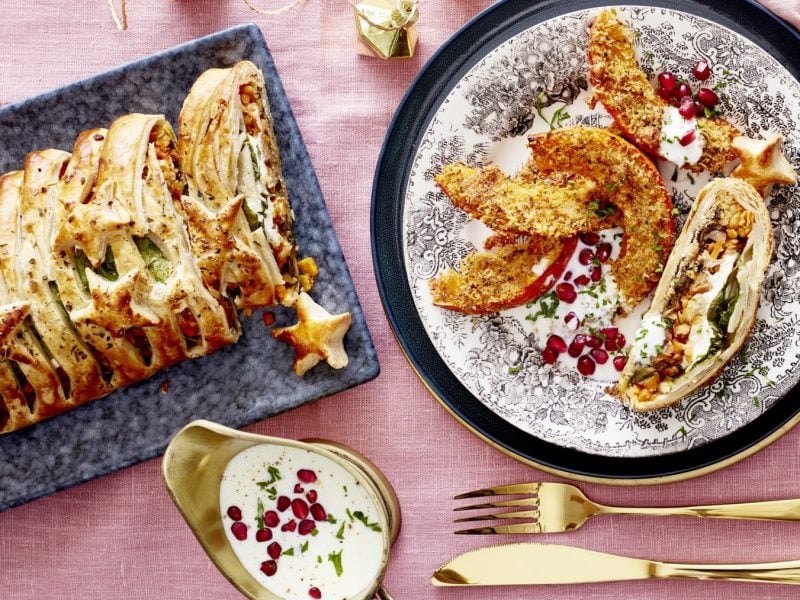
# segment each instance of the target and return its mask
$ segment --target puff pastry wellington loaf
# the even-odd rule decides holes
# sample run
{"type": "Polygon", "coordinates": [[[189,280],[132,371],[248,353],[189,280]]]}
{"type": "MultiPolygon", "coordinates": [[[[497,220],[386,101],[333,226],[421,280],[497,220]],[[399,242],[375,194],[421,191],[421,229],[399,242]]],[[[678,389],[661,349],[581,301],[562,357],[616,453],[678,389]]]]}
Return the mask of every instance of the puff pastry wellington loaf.
{"type": "Polygon", "coordinates": [[[237,310],[295,303],[298,294],[297,247],[292,230],[293,223],[261,72],[250,62],[242,62],[229,69],[212,69],[201,76],[192,89],[180,115],[180,140],[162,116],[138,114],[122,115],[106,129],[87,130],[77,137],[72,153],[50,149],[28,153],[22,170],[0,176],[0,423],[0,433],[13,431],[105,395],[184,359],[205,355],[238,339],[241,331],[237,310]]]}

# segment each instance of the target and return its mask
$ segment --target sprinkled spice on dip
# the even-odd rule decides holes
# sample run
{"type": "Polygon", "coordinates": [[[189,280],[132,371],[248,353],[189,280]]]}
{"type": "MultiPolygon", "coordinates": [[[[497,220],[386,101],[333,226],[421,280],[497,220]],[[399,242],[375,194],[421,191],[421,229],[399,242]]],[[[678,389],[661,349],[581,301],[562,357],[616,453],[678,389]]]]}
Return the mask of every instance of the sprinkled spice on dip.
{"type": "Polygon", "coordinates": [[[287,600],[312,598],[341,599],[356,596],[370,586],[381,568],[384,540],[377,509],[368,493],[352,475],[338,464],[321,455],[298,448],[264,444],[246,449],[232,459],[224,472],[220,488],[220,507],[227,537],[238,558],[253,577],[272,593],[287,600]]]}

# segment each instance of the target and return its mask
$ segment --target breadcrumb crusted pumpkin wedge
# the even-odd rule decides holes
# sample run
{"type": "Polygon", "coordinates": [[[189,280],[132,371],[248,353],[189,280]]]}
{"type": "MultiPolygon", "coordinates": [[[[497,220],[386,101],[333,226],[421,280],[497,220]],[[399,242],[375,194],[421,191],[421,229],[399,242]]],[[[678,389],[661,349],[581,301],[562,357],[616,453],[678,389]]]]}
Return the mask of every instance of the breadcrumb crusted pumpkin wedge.
{"type": "Polygon", "coordinates": [[[558,238],[568,237],[580,231],[589,231],[596,227],[598,219],[586,208],[596,187],[593,182],[577,178],[565,180],[561,186],[541,182],[521,183],[508,177],[496,166],[478,169],[457,163],[446,166],[435,179],[452,203],[497,232],[558,238]]]}
{"type": "MultiPolygon", "coordinates": [[[[670,105],[656,93],[647,76],[641,69],[636,58],[632,30],[617,17],[616,11],[609,9],[601,12],[591,26],[588,45],[588,57],[590,64],[590,78],[594,88],[595,98],[600,101],[622,131],[624,136],[645,152],[654,156],[659,156],[663,112],[670,105]]],[[[696,164],[681,165],[695,172],[705,171],[721,172],[726,164],[737,157],[731,141],[741,133],[731,124],[720,117],[708,118],[698,116],[697,121],[704,143],[702,156],[696,164]]]]}
{"type": "Polygon", "coordinates": [[[445,269],[429,282],[433,303],[444,308],[468,314],[490,314],[530,302],[548,291],[559,277],[569,261],[577,244],[577,235],[563,240],[534,236],[523,241],[508,243],[494,242],[490,250],[469,254],[457,270],[445,269]]]}
{"type": "MultiPolygon", "coordinates": [[[[523,180],[567,173],[596,182],[595,206],[612,205],[620,211],[624,236],[620,255],[612,264],[612,273],[623,297],[623,307],[630,309],[640,302],[658,283],[674,240],[674,224],[671,198],[655,166],[640,150],[625,140],[603,129],[578,126],[535,135],[529,137],[529,145],[533,153],[529,167],[519,175],[523,180]]],[[[596,212],[590,208],[584,207],[584,212],[596,212]]]]}

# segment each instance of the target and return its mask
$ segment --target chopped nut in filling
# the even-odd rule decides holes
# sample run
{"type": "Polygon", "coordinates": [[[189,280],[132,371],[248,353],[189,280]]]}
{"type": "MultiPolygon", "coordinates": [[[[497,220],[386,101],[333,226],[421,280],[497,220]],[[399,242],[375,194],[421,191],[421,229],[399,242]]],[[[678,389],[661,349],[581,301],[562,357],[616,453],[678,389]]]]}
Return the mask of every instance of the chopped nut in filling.
{"type": "Polygon", "coordinates": [[[741,258],[754,222],[754,214],[744,209],[732,196],[725,196],[720,203],[715,220],[701,231],[697,239],[699,251],[692,264],[681,271],[673,284],[672,294],[666,309],[658,319],[645,319],[636,336],[629,359],[637,364],[628,393],[638,401],[647,402],[657,393],[667,393],[672,389],[673,383],[696,365],[715,355],[728,345],[730,333],[729,325],[739,296],[741,258]]]}

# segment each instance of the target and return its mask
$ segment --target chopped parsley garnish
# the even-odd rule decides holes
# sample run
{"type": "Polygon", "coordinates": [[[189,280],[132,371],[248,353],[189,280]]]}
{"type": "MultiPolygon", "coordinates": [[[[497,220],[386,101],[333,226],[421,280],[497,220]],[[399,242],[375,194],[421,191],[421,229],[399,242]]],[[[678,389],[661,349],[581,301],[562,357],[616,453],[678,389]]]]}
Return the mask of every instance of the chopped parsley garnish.
{"type": "Polygon", "coordinates": [[[329,523],[334,524],[338,521],[337,520],[331,513],[327,514],[326,521],[329,523]]]}
{"type": "Polygon", "coordinates": [[[269,481],[255,482],[262,490],[266,491],[270,500],[275,500],[277,497],[277,491],[273,484],[282,478],[279,469],[271,465],[268,470],[270,477],[269,481]]]}
{"type": "Polygon", "coordinates": [[[337,532],[335,537],[340,540],[344,539],[344,535],[345,523],[343,522],[337,532]]]}
{"type": "Polygon", "coordinates": [[[307,540],[300,546],[301,553],[305,553],[308,549],[309,543],[307,540]]]}
{"type": "Polygon", "coordinates": [[[510,375],[514,375],[518,374],[521,370],[522,369],[521,365],[514,365],[516,366],[509,367],[508,370],[508,374],[510,375]]]}
{"type": "Polygon", "coordinates": [[[264,529],[264,507],[262,502],[260,498],[257,501],[257,508],[256,523],[258,529],[264,529]]]}
{"type": "Polygon", "coordinates": [[[328,560],[333,564],[337,577],[341,577],[343,572],[342,559],[342,549],[337,552],[331,552],[328,556],[328,560]]]}
{"type": "MultiPolygon", "coordinates": [[[[589,209],[595,213],[598,218],[605,218],[616,213],[617,209],[613,204],[607,203],[602,203],[597,200],[593,200],[588,204],[589,209]]],[[[620,182],[613,184],[606,184],[606,191],[612,192],[620,187],[620,182]]]]}
{"type": "Polygon", "coordinates": [[[539,308],[535,314],[526,316],[526,319],[536,321],[540,316],[546,318],[551,318],[555,316],[556,310],[560,302],[555,293],[556,292],[549,292],[538,300],[539,308]]]}
{"type": "Polygon", "coordinates": [[[550,119],[547,119],[542,112],[544,92],[539,92],[536,97],[535,104],[535,109],[539,117],[547,123],[551,131],[559,128],[563,126],[564,122],[570,118],[570,114],[566,110],[566,103],[565,103],[555,111],[550,119]]]}
{"type": "Polygon", "coordinates": [[[288,549],[283,551],[282,554],[284,556],[294,556],[295,552],[294,553],[294,548],[290,548],[288,549]]]}
{"type": "Polygon", "coordinates": [[[382,530],[378,523],[370,523],[367,518],[365,514],[361,511],[356,511],[351,514],[357,520],[364,524],[363,525],[372,530],[377,532],[381,532],[382,530]]]}

